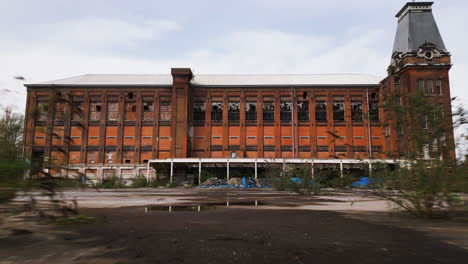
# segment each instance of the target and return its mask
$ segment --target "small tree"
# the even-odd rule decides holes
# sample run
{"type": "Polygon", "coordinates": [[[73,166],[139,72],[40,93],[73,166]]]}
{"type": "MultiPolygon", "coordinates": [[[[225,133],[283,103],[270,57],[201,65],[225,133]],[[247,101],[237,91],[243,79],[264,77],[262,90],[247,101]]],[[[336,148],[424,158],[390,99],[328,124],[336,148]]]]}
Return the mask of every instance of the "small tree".
{"type": "MultiPolygon", "coordinates": [[[[407,144],[407,151],[402,158],[406,161],[393,170],[385,169],[373,172],[371,181],[377,195],[387,199],[414,216],[428,218],[447,216],[462,205],[460,198],[455,192],[464,190],[468,173],[465,166],[461,166],[451,158],[448,152],[448,140],[451,135],[452,126],[447,121],[447,114],[430,99],[421,93],[407,95],[405,104],[396,103],[395,96],[388,96],[385,103],[386,109],[396,120],[398,129],[404,129],[406,140],[400,138],[407,144]]],[[[457,126],[461,124],[456,121],[454,125],[457,126]]],[[[457,115],[453,116],[457,120],[457,115]]]]}
{"type": "Polygon", "coordinates": [[[11,106],[4,109],[0,119],[0,201],[6,201],[12,198],[15,192],[14,188],[18,188],[20,185],[24,174],[25,166],[21,160],[22,152],[22,145],[23,125],[24,119],[22,114],[13,113],[11,106]]]}

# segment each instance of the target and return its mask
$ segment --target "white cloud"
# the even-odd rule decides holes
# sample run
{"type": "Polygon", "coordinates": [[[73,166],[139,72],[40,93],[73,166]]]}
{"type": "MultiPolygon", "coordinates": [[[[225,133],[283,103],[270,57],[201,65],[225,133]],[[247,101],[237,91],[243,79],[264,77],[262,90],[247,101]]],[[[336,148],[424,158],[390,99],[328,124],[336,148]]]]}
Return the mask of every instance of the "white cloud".
{"type": "MultiPolygon", "coordinates": [[[[143,41],[153,40],[161,37],[167,33],[178,31],[182,29],[180,25],[172,21],[164,20],[150,20],[138,22],[130,22],[122,20],[110,18],[92,17],[81,17],[83,18],[66,20],[59,23],[46,23],[27,28],[23,33],[14,37],[13,41],[20,41],[24,48],[31,48],[30,41],[34,40],[34,46],[38,46],[73,49],[92,51],[98,49],[114,49],[120,47],[133,47],[137,46],[143,41]]],[[[16,44],[11,42],[8,44],[16,44]]]]}

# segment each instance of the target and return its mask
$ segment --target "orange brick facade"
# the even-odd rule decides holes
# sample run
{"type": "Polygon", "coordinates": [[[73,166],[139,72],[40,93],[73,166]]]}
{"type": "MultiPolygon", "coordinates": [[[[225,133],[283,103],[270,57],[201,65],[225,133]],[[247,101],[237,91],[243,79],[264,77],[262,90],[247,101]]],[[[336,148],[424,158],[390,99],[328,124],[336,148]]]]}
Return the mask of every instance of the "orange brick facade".
{"type": "MultiPolygon", "coordinates": [[[[407,139],[392,118],[392,114],[383,112],[383,103],[387,93],[398,90],[404,105],[406,96],[419,90],[422,79],[426,87],[431,86],[434,103],[442,105],[448,126],[452,125],[449,81],[450,53],[430,58],[413,54],[404,54],[393,58],[397,63],[389,68],[389,76],[378,84],[368,85],[246,85],[214,86],[192,83],[192,71],[187,68],[175,68],[171,69],[172,85],[140,85],[136,84],[98,85],[50,85],[44,84],[28,85],[27,109],[24,144],[26,156],[32,159],[45,159],[66,169],[66,173],[84,172],[88,175],[105,175],[108,168],[118,168],[121,174],[134,174],[140,170],[145,171],[148,160],[174,158],[234,158],[335,159],[390,159],[398,157],[407,150],[407,139]],[[50,103],[50,98],[58,93],[65,100],[50,103]],[[72,103],[82,113],[72,113],[71,108],[72,103]]],[[[450,157],[454,157],[453,132],[446,137],[450,157]]],[[[431,153],[435,158],[439,153],[431,153]]]]}

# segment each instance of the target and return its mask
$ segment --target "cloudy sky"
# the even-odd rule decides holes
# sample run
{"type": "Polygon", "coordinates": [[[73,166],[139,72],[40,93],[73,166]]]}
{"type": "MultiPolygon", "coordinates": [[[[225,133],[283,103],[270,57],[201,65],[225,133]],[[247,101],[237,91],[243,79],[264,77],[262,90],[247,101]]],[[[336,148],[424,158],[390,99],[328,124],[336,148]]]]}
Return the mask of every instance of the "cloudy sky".
{"type": "MultiPolygon", "coordinates": [[[[79,0],[0,0],[0,106],[13,105],[17,112],[23,111],[25,104],[25,87],[12,76],[23,75],[28,83],[46,81],[90,73],[169,73],[171,67],[191,67],[196,74],[229,73],[368,73],[384,77],[389,63],[397,21],[394,16],[406,2],[405,0],[235,0],[180,0],[176,1],[158,0],[79,0]]],[[[466,13],[468,9],[468,1],[454,0],[435,0],[434,14],[447,48],[453,55],[452,59],[454,66],[451,72],[451,95],[459,97],[464,104],[468,106],[468,54],[467,47],[468,41],[466,13]]]]}

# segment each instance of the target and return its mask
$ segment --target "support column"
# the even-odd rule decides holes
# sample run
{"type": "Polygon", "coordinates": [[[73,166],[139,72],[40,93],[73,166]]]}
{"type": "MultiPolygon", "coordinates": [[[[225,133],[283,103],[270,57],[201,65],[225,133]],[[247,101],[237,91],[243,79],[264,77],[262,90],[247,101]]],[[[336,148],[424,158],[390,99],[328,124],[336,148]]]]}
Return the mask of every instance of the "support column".
{"type": "Polygon", "coordinates": [[[150,162],[148,161],[147,165],[146,180],[149,181],[149,174],[150,166],[150,162]]]}
{"type": "Polygon", "coordinates": [[[369,176],[373,175],[372,174],[372,163],[370,159],[369,161],[369,176]]]}
{"type": "Polygon", "coordinates": [[[229,180],[229,158],[227,161],[227,180],[229,180]]]}
{"type": "Polygon", "coordinates": [[[311,165],[311,172],[312,178],[314,181],[315,177],[314,166],[314,161],[312,158],[311,165]]]}
{"type": "Polygon", "coordinates": [[[201,158],[199,161],[199,168],[198,169],[199,173],[198,177],[199,181],[199,185],[201,185],[201,167],[202,163],[201,162],[201,158]]]}
{"type": "Polygon", "coordinates": [[[340,161],[340,177],[343,178],[343,163],[344,162],[340,161]]]}
{"type": "Polygon", "coordinates": [[[170,183],[173,183],[173,161],[171,158],[170,169],[170,183]]]}
{"type": "Polygon", "coordinates": [[[258,179],[257,164],[258,166],[257,160],[256,158],[255,161],[255,179],[258,179]]]}

